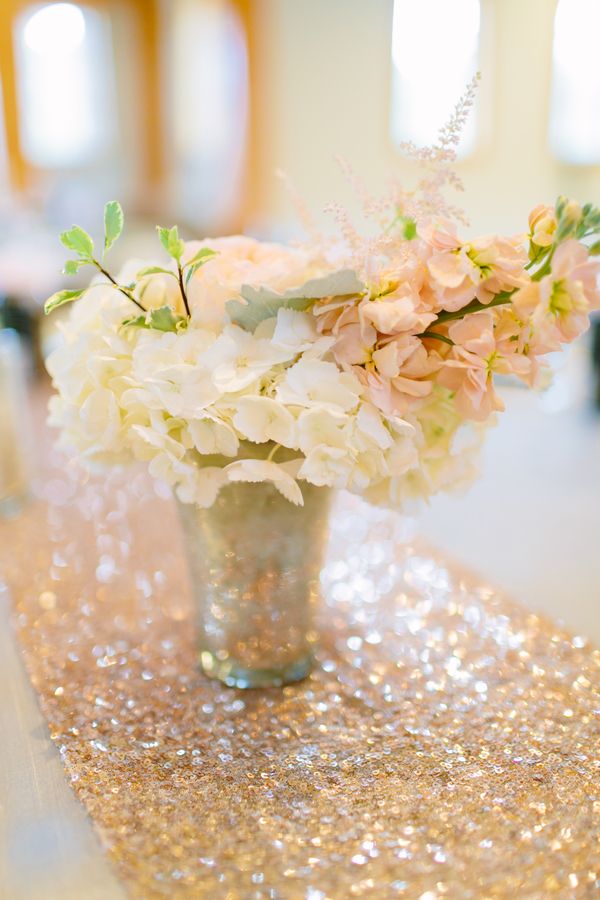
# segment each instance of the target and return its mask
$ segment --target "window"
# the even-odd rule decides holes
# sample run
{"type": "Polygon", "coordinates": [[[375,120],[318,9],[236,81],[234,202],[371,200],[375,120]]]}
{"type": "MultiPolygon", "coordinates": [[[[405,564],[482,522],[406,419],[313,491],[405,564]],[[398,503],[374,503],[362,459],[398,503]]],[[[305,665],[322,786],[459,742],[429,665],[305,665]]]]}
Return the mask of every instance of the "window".
{"type": "Polygon", "coordinates": [[[70,3],[49,3],[28,8],[17,22],[15,38],[20,115],[21,141],[24,156],[31,164],[44,168],[58,168],[84,165],[97,161],[111,149],[115,140],[113,65],[108,21],[96,11],[70,3]]]}
{"type": "Polygon", "coordinates": [[[180,214],[195,224],[217,227],[235,212],[239,200],[240,182],[245,151],[247,105],[247,62],[245,36],[242,24],[233,5],[222,0],[179,0],[176,6],[170,43],[171,73],[169,92],[177,185],[175,190],[180,214]]]}
{"type": "Polygon", "coordinates": [[[600,162],[600,73],[598,62],[598,36],[600,32],[600,2],[596,0],[559,0],[555,18],[553,50],[553,70],[549,135],[551,148],[557,158],[568,163],[578,165],[588,165],[600,162]]]}
{"type": "MultiPolygon", "coordinates": [[[[395,0],[394,9],[392,43],[392,79],[391,134],[396,143],[411,141],[420,146],[433,145],[440,128],[448,119],[455,105],[478,68],[480,17],[480,0],[395,0]]],[[[464,157],[473,149],[476,133],[475,120],[477,111],[472,109],[457,152],[464,157]]]]}

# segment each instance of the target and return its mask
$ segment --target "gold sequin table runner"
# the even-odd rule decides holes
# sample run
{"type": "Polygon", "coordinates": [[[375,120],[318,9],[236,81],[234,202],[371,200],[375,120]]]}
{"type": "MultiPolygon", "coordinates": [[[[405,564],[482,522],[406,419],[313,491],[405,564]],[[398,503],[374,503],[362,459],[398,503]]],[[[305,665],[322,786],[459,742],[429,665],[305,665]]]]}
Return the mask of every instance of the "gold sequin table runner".
{"type": "Polygon", "coordinates": [[[73,788],[86,807],[120,877],[134,897],[342,900],[361,896],[377,898],[594,897],[600,890],[599,655],[584,642],[514,605],[479,580],[453,571],[441,557],[408,540],[406,523],[348,497],[339,498],[333,514],[331,543],[323,576],[319,667],[308,681],[280,690],[241,693],[207,680],[197,672],[189,593],[175,509],[139,472],[89,479],[53,451],[32,503],[17,520],[0,524],[0,565],[14,602],[14,619],[25,662],[73,788]]]}

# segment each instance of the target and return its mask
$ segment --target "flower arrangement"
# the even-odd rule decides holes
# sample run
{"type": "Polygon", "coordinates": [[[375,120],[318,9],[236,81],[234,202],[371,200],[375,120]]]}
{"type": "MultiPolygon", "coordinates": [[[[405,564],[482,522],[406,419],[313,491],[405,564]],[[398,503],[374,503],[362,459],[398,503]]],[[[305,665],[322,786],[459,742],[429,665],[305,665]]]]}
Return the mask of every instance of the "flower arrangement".
{"type": "MultiPolygon", "coordinates": [[[[400,506],[407,498],[423,497],[465,481],[471,473],[474,445],[468,448],[460,436],[474,426],[475,435],[504,407],[494,387],[495,374],[512,374],[532,387],[539,383],[544,357],[586,330],[590,311],[600,308],[598,284],[600,209],[559,198],[554,207],[538,206],[530,213],[528,232],[511,237],[488,236],[465,240],[457,230],[462,215],[442,199],[442,187],[458,183],[451,166],[460,128],[473,97],[471,88],[433,149],[405,148],[421,161],[426,171],[416,192],[395,188],[380,202],[362,193],[365,213],[378,223],[375,235],[361,237],[342,210],[335,208],[343,240],[331,241],[315,235],[299,246],[282,246],[239,236],[184,243],[176,228],[157,228],[168,261],[141,266],[133,261],[116,278],[96,256],[91,237],[77,225],[60,235],[62,243],[77,255],[64,266],[69,275],[88,265],[98,272],[88,289],[55,293],[46,304],[46,312],[77,299],[62,329],[63,343],[47,360],[58,394],[51,399],[51,419],[88,464],[114,465],[130,460],[147,460],[152,474],[171,483],[182,501],[210,507],[222,487],[231,482],[271,482],[291,503],[302,504],[302,482],[349,489],[377,502],[400,506]]],[[[106,204],[104,254],[123,231],[123,214],[117,201],[106,204]]]]}

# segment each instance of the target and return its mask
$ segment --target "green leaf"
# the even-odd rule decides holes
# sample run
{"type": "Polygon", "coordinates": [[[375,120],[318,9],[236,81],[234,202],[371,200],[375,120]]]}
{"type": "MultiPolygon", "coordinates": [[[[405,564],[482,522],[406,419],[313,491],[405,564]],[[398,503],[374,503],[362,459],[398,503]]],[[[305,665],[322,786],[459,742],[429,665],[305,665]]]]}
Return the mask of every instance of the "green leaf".
{"type": "Polygon", "coordinates": [[[401,227],[402,235],[404,239],[409,241],[414,239],[417,235],[417,225],[415,220],[407,216],[401,216],[399,220],[401,227]]]}
{"type": "Polygon", "coordinates": [[[82,266],[89,265],[91,264],[91,260],[85,259],[77,259],[73,260],[66,260],[63,270],[63,274],[70,275],[75,275],[82,266]]]}
{"type": "Polygon", "coordinates": [[[164,248],[170,256],[179,262],[186,246],[183,241],[179,238],[178,232],[178,228],[176,225],[170,228],[157,226],[157,231],[161,242],[164,248]]]}
{"type": "Polygon", "coordinates": [[[185,284],[188,285],[195,272],[214,257],[218,253],[208,248],[204,248],[199,251],[182,267],[187,270],[185,278],[185,284]]]}
{"type": "Polygon", "coordinates": [[[592,244],[589,249],[589,254],[592,256],[596,256],[600,255],[600,240],[592,244]]]}
{"type": "Polygon", "coordinates": [[[545,256],[547,255],[550,250],[550,247],[542,247],[535,244],[530,239],[529,247],[528,256],[530,263],[534,264],[539,261],[545,256]]]}
{"type": "Polygon", "coordinates": [[[186,288],[195,273],[203,264],[202,262],[195,264],[188,269],[185,278],[185,282],[186,288]]]}
{"type": "Polygon", "coordinates": [[[213,257],[217,255],[217,252],[209,248],[202,248],[184,264],[184,268],[194,265],[202,265],[209,261],[213,257]]]}
{"type": "Polygon", "coordinates": [[[78,290],[63,290],[55,293],[44,303],[44,311],[46,315],[53,311],[55,309],[65,304],[78,299],[84,293],[86,289],[82,289],[78,290]]]}
{"type": "Polygon", "coordinates": [[[440,341],[446,343],[451,346],[454,346],[454,341],[447,336],[439,333],[427,330],[419,334],[419,338],[424,338],[435,339],[440,341]]]}
{"type": "Polygon", "coordinates": [[[143,268],[136,273],[136,278],[140,279],[149,276],[157,274],[165,274],[177,278],[177,275],[173,272],[163,267],[157,266],[149,266],[144,268],[143,268]]]}
{"type": "Polygon", "coordinates": [[[308,309],[316,300],[332,297],[348,297],[363,293],[366,288],[352,269],[342,269],[319,278],[311,279],[302,285],[279,294],[265,287],[255,288],[250,285],[243,285],[240,292],[246,303],[242,303],[236,299],[228,300],[225,305],[231,321],[248,331],[253,332],[262,321],[276,316],[279,309],[286,308],[301,311],[308,309]]]}
{"type": "Polygon", "coordinates": [[[92,258],[94,250],[94,245],[92,239],[89,234],[80,227],[76,225],[60,234],[60,241],[66,248],[74,251],[81,257],[88,259],[92,258]]]}
{"type": "Polygon", "coordinates": [[[132,326],[157,330],[163,332],[177,332],[187,325],[187,318],[174,313],[172,307],[164,306],[157,309],[151,310],[144,314],[123,321],[122,326],[132,326]]]}
{"type": "Polygon", "coordinates": [[[109,249],[122,233],[124,222],[124,217],[122,208],[119,202],[114,200],[106,203],[104,210],[104,228],[105,232],[104,247],[105,252],[109,249]]]}

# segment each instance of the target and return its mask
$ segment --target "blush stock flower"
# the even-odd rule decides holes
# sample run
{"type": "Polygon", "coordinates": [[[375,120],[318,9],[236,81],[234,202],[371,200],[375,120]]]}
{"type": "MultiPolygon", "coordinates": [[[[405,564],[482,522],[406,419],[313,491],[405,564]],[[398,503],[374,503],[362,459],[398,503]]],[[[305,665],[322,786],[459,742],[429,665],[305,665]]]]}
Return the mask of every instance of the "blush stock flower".
{"type": "Polygon", "coordinates": [[[589,327],[589,312],[600,308],[600,292],[598,288],[599,261],[590,258],[587,248],[573,238],[556,248],[552,261],[551,271],[538,282],[532,282],[516,293],[513,302],[518,313],[531,319],[533,331],[538,334],[546,351],[558,349],[562,343],[572,341],[589,327]]]}
{"type": "MultiPolygon", "coordinates": [[[[525,237],[485,236],[464,242],[447,216],[430,215],[419,220],[412,238],[397,243],[386,233],[365,257],[328,257],[327,247],[290,248],[238,236],[190,243],[185,247],[184,262],[205,246],[218,254],[190,277],[188,295],[191,315],[183,330],[164,331],[122,325],[131,310],[126,299],[109,286],[97,284],[72,310],[62,329],[62,342],[47,365],[60,394],[51,401],[51,420],[62,427],[64,440],[77,448],[85,464],[115,465],[134,459],[148,463],[151,473],[170,484],[182,501],[208,507],[229,483],[269,482],[292,503],[302,503],[302,481],[360,492],[373,501],[396,505],[462,483],[470,477],[482,430],[504,406],[494,387],[494,374],[513,374],[532,386],[537,381],[543,356],[579,335],[588,325],[590,311],[600,308],[598,265],[578,239],[557,240],[556,213],[548,206],[535,207],[529,218],[529,242],[544,251],[547,267],[534,278],[528,269],[525,237]],[[283,305],[250,329],[231,319],[225,306],[230,299],[244,302],[243,285],[268,289],[281,297],[298,288],[297,307],[283,305]],[[302,286],[342,266],[356,269],[364,288],[338,296],[302,298],[302,286]],[[459,437],[470,429],[476,437],[467,449],[459,437]]],[[[169,305],[180,317],[184,311],[176,280],[161,273],[143,278],[148,309],[169,305]]]]}

